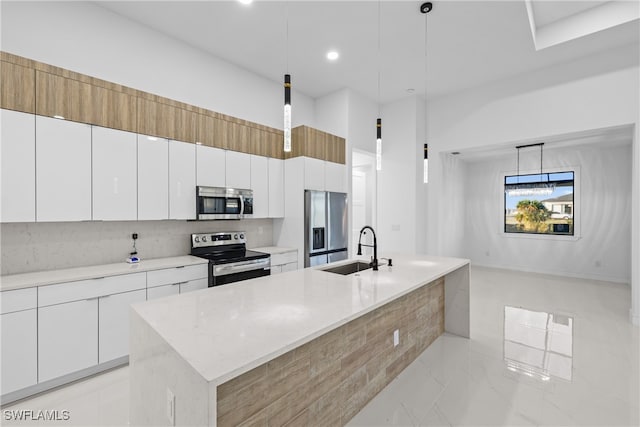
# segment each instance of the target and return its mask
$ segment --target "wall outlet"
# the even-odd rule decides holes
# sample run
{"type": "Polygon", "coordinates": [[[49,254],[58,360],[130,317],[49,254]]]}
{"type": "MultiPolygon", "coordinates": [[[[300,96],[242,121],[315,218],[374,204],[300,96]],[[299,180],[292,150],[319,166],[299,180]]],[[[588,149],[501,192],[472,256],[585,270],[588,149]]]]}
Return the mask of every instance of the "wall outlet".
{"type": "Polygon", "coordinates": [[[400,330],[396,329],[393,334],[394,347],[395,347],[399,345],[399,331],[400,330]]]}
{"type": "Polygon", "coordinates": [[[175,396],[173,392],[168,388],[167,389],[167,401],[166,403],[167,417],[169,421],[171,426],[175,426],[175,396]]]}

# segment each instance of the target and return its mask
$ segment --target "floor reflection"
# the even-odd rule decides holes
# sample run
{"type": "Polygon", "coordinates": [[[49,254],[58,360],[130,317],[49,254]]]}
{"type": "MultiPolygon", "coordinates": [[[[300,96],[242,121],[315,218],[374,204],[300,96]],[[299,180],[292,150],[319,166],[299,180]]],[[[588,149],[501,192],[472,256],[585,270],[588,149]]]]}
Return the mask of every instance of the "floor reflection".
{"type": "Polygon", "coordinates": [[[504,306],[504,360],[508,369],[543,381],[549,381],[553,376],[568,381],[572,381],[573,333],[573,318],[568,316],[544,312],[533,311],[518,307],[504,306]]]}

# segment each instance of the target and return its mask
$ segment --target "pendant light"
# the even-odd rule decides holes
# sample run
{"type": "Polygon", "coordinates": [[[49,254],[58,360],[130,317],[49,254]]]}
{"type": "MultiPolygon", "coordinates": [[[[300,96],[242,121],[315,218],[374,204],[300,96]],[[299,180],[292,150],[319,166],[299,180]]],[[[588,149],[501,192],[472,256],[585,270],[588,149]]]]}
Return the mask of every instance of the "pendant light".
{"type": "Polygon", "coordinates": [[[291,152],[291,82],[291,78],[289,74],[285,74],[284,77],[284,152],[291,152]]]}
{"type": "Polygon", "coordinates": [[[289,69],[289,57],[288,52],[289,46],[289,4],[287,1],[286,6],[286,66],[287,74],[284,75],[284,142],[284,152],[291,152],[291,77],[288,73],[289,69]]]}
{"type": "MultiPolygon", "coordinates": [[[[380,70],[381,28],[381,1],[379,0],[378,3],[378,31],[377,54],[378,69],[377,84],[377,93],[378,115],[380,116],[380,70]]],[[[376,121],[376,170],[379,171],[383,168],[381,166],[382,154],[382,119],[378,117],[376,121]]]]}
{"type": "Polygon", "coordinates": [[[517,196],[550,196],[555,190],[555,183],[549,182],[549,174],[544,174],[543,171],[543,149],[544,143],[537,143],[532,144],[516,146],[517,152],[517,182],[514,184],[505,185],[505,190],[508,196],[516,197],[517,196]],[[520,150],[523,148],[530,148],[533,147],[540,147],[540,169],[539,180],[536,182],[532,182],[520,183],[519,160],[520,150]],[[544,175],[547,175],[547,181],[543,183],[542,179],[544,175]]]}
{"type": "MultiPolygon", "coordinates": [[[[427,106],[427,80],[428,72],[427,49],[427,37],[428,33],[427,29],[428,25],[427,24],[428,20],[427,15],[433,8],[433,4],[430,2],[424,2],[420,7],[421,13],[425,14],[424,56],[425,58],[425,124],[424,128],[425,136],[425,141],[427,141],[427,123],[428,119],[427,106]]],[[[428,161],[428,143],[424,142],[423,167],[423,181],[426,185],[428,182],[428,174],[429,168],[428,161]]]]}

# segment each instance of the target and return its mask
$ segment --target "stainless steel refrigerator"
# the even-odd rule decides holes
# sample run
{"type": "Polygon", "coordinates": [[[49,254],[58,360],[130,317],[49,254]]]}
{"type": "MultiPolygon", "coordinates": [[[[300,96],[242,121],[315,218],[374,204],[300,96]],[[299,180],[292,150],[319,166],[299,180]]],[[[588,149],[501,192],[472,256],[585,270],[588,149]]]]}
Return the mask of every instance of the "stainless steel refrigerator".
{"type": "Polygon", "coordinates": [[[342,193],[305,190],[305,267],[313,266],[346,259],[348,258],[348,227],[347,204],[347,194],[342,193]]]}

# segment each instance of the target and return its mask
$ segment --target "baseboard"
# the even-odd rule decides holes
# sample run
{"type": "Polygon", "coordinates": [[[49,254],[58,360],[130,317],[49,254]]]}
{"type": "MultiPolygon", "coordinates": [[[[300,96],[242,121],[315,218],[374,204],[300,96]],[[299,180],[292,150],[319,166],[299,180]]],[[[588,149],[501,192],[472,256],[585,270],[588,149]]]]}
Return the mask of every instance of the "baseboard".
{"type": "Polygon", "coordinates": [[[14,403],[21,400],[33,397],[38,394],[52,390],[89,377],[115,368],[123,366],[129,363],[129,356],[124,356],[119,358],[72,373],[40,383],[18,390],[5,394],[0,397],[0,404],[3,408],[7,405],[14,403]]]}
{"type": "Polygon", "coordinates": [[[533,269],[524,267],[514,266],[506,267],[503,265],[496,265],[477,262],[471,260],[471,266],[490,268],[520,272],[533,273],[556,276],[590,280],[625,284],[630,285],[630,278],[625,278],[613,277],[597,275],[576,273],[571,272],[548,270],[533,269]]]}

